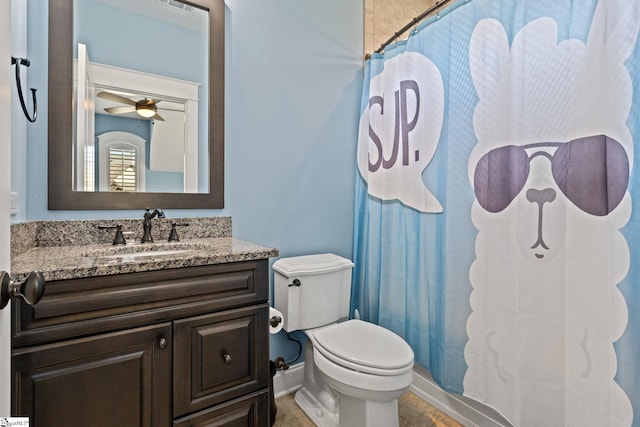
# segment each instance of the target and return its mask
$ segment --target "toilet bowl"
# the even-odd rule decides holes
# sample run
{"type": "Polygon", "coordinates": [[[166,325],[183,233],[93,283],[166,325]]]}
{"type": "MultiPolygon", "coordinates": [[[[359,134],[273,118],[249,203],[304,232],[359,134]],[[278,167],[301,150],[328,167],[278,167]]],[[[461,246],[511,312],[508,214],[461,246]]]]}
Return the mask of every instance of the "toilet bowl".
{"type": "Polygon", "coordinates": [[[400,336],[380,326],[356,319],[344,320],[348,311],[351,271],[353,265],[350,261],[332,254],[323,254],[281,259],[274,263],[275,279],[274,292],[277,309],[283,312],[286,331],[303,330],[309,338],[305,348],[304,382],[295,395],[295,402],[315,424],[322,427],[394,427],[399,425],[397,399],[404,394],[412,382],[414,357],[412,349],[400,336]]]}
{"type": "Polygon", "coordinates": [[[319,426],[380,427],[392,427],[398,425],[397,399],[404,394],[412,382],[413,352],[406,342],[394,333],[379,326],[358,320],[350,320],[306,332],[312,347],[312,360],[305,360],[305,370],[310,370],[315,377],[313,382],[323,386],[314,388],[303,387],[296,396],[296,401],[306,414],[319,426]],[[337,405],[325,396],[330,395],[333,390],[337,405]]]}

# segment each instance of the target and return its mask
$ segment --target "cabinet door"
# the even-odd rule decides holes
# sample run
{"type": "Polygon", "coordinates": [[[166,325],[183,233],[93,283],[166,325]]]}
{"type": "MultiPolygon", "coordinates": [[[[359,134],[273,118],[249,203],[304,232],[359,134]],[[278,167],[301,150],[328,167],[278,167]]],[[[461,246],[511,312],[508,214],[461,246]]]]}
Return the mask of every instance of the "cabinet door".
{"type": "Polygon", "coordinates": [[[174,417],[179,417],[268,387],[269,377],[268,304],[232,310],[180,320],[174,322],[174,417]]]}
{"type": "Polygon", "coordinates": [[[171,401],[171,323],[157,325],[58,343],[14,352],[12,357],[14,370],[13,414],[30,417],[32,425],[43,427],[66,426],[91,427],[150,427],[171,425],[170,405],[171,401]]]}
{"type": "Polygon", "coordinates": [[[264,427],[269,425],[268,420],[268,392],[261,392],[213,407],[185,417],[174,422],[174,427],[264,427]]]}

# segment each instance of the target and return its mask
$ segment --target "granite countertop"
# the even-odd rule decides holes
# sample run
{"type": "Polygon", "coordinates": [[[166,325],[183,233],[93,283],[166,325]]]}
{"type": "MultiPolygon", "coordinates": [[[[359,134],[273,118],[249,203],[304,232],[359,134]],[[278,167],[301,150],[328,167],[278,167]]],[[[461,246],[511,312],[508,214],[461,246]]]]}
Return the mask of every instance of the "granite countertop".
{"type": "MultiPolygon", "coordinates": [[[[231,236],[231,219],[227,217],[213,218],[183,218],[178,221],[191,225],[180,229],[180,242],[160,241],[158,237],[155,243],[140,243],[140,220],[118,220],[117,223],[133,232],[126,245],[112,245],[113,230],[106,232],[98,229],[96,225],[113,225],[114,221],[50,221],[12,225],[12,250],[11,275],[14,280],[23,280],[33,269],[42,272],[45,280],[50,281],[169,269],[263,259],[280,255],[277,249],[238,239],[231,236]]],[[[156,222],[155,236],[168,236],[170,221],[156,222]]]]}
{"type": "Polygon", "coordinates": [[[113,246],[108,244],[67,246],[35,247],[12,259],[12,277],[16,280],[22,280],[31,271],[36,269],[42,272],[46,281],[69,279],[178,268],[261,259],[278,256],[278,250],[230,237],[214,237],[212,238],[181,240],[175,243],[155,243],[143,244],[137,243],[120,246],[113,246]],[[142,257],[134,251],[145,251],[142,257]],[[155,251],[158,255],[147,255],[153,253],[147,250],[155,251]]]}

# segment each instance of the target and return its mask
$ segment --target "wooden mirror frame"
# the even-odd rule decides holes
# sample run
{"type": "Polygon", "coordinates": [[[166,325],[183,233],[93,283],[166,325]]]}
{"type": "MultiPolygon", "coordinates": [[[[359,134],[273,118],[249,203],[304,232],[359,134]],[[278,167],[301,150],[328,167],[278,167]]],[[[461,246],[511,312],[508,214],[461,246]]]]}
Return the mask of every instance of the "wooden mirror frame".
{"type": "Polygon", "coordinates": [[[72,100],[74,96],[73,79],[73,0],[49,0],[49,48],[48,73],[48,210],[107,210],[157,208],[192,209],[219,209],[224,208],[224,0],[180,0],[185,3],[208,11],[209,15],[209,174],[209,193],[168,193],[146,192],[126,193],[104,192],[82,192],[73,190],[73,115],[72,100]]]}

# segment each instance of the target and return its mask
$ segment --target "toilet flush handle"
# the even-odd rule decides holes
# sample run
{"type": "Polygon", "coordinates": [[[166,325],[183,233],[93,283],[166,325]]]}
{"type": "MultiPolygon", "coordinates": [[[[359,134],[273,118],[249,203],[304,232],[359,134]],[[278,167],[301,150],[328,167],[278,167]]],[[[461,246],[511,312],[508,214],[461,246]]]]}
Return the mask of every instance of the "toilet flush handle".
{"type": "Polygon", "coordinates": [[[291,286],[300,287],[301,285],[301,284],[300,280],[296,278],[296,279],[293,280],[293,283],[289,284],[288,287],[293,287],[291,286]]]}

